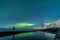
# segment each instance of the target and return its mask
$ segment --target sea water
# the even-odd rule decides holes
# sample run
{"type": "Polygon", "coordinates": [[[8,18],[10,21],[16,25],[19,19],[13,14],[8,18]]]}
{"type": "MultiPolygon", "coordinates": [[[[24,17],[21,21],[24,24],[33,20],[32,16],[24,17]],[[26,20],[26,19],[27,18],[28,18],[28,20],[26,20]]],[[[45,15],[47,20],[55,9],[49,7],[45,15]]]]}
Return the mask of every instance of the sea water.
{"type": "MultiPolygon", "coordinates": [[[[54,35],[49,33],[41,32],[28,32],[30,33],[26,33],[18,34],[14,35],[15,39],[14,37],[14,40],[53,40],[54,39],[54,35]]],[[[0,40],[13,40],[13,36],[12,34],[11,36],[1,37],[0,36],[0,40]]]]}

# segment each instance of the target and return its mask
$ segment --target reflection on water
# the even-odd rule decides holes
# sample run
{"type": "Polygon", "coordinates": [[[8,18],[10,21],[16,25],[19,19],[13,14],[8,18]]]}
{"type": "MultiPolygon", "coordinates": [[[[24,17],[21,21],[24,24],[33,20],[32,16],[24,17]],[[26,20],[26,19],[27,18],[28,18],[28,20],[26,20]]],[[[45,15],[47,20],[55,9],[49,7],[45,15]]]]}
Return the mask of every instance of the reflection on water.
{"type": "MultiPolygon", "coordinates": [[[[15,35],[15,40],[53,40],[54,36],[55,35],[47,33],[41,32],[30,32],[28,33],[24,33],[15,35]]],[[[12,36],[8,36],[6,37],[1,37],[0,40],[12,40],[12,36]]]]}
{"type": "Polygon", "coordinates": [[[12,38],[12,36],[8,36],[4,37],[0,37],[0,40],[11,40],[12,38]]]}
{"type": "Polygon", "coordinates": [[[27,33],[18,34],[16,35],[22,37],[29,36],[33,36],[34,34],[34,32],[31,32],[27,33]]]}

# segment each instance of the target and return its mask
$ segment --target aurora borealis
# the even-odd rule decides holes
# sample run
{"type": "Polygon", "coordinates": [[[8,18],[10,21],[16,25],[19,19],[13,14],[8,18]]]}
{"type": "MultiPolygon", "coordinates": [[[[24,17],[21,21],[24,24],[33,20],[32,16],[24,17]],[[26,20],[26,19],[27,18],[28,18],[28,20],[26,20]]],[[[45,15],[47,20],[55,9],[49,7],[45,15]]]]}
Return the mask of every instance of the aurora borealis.
{"type": "Polygon", "coordinates": [[[20,27],[18,26],[22,27],[31,26],[35,25],[35,24],[23,23],[18,23],[15,25],[14,26],[20,27]]]}
{"type": "Polygon", "coordinates": [[[7,28],[12,28],[13,26],[17,28],[23,27],[27,27],[36,25],[37,24],[29,23],[18,23],[14,24],[4,26],[7,28]]]}
{"type": "Polygon", "coordinates": [[[58,19],[60,19],[60,10],[59,12],[60,8],[60,5],[59,7],[60,2],[56,0],[0,0],[0,27],[4,27],[6,25],[14,24],[19,23],[23,23],[21,22],[25,23],[23,22],[30,23],[37,23],[38,24],[46,22],[52,22],[58,19]]]}
{"type": "MultiPolygon", "coordinates": [[[[25,29],[31,28],[31,31],[33,27],[37,27],[35,25],[40,25],[44,23],[51,23],[57,20],[60,19],[60,0],[0,0],[0,28],[10,28],[11,29],[11,27],[15,26],[17,30],[18,27],[20,31],[22,29],[23,30],[24,28],[23,27],[25,27],[25,29]],[[22,28],[20,28],[21,26],[22,28]],[[29,27],[29,26],[31,26],[29,27]],[[31,27],[32,27],[32,28],[31,27]]],[[[38,40],[41,40],[41,37],[44,40],[44,39],[46,40],[52,40],[53,39],[53,35],[51,35],[49,36],[46,33],[41,33],[41,32],[33,32],[31,33],[30,31],[29,33],[17,34],[17,36],[15,34],[17,40],[20,40],[21,38],[20,37],[22,37],[22,40],[24,40],[27,39],[28,40],[29,39],[29,40],[32,39],[32,40],[35,40],[38,39],[38,40]],[[24,39],[25,36],[26,38],[24,39]],[[30,36],[29,38],[28,36],[30,36]],[[27,36],[27,37],[26,37],[27,36]],[[30,37],[31,37],[31,38],[30,37]],[[30,39],[29,39],[30,38],[30,39]],[[32,38],[33,38],[33,39],[32,38]],[[46,39],[45,39],[46,38],[46,39]]],[[[12,38],[12,36],[7,36],[7,37],[1,37],[0,40],[10,40],[12,38]]],[[[3,29],[2,30],[0,29],[1,32],[3,29]]],[[[5,30],[5,29],[4,29],[5,30]]]]}

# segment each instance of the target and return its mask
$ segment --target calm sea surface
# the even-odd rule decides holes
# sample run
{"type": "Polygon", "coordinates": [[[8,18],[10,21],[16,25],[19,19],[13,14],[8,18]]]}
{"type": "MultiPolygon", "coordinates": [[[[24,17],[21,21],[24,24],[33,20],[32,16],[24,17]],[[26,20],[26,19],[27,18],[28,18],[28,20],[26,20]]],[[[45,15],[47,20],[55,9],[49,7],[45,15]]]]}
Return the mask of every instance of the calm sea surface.
{"type": "MultiPolygon", "coordinates": [[[[24,33],[15,35],[15,36],[14,40],[49,40],[53,40],[54,36],[55,35],[43,32],[30,32],[28,33],[24,33]]],[[[0,37],[0,40],[13,40],[12,38],[12,34],[11,36],[4,37],[0,37]]]]}

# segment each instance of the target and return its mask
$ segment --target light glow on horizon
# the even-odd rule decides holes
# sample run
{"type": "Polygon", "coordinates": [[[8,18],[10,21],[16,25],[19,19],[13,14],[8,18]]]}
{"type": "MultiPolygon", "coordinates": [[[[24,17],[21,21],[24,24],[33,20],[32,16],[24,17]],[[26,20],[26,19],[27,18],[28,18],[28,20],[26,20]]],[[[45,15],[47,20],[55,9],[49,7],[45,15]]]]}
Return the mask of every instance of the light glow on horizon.
{"type": "Polygon", "coordinates": [[[18,28],[19,27],[27,27],[37,25],[33,23],[17,23],[15,24],[9,25],[6,27],[13,27],[14,26],[18,28]]]}

